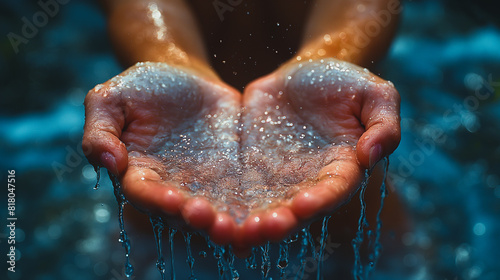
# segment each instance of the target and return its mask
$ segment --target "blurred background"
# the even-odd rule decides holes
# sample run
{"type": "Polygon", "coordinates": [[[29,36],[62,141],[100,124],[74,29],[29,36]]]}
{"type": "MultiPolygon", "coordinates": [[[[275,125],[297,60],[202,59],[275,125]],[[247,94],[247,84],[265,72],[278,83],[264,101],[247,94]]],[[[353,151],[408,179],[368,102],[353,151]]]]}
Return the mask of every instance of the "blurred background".
{"type": "MultiPolygon", "coordinates": [[[[405,2],[400,29],[386,58],[370,70],[395,83],[402,97],[402,143],[390,159],[390,178],[407,207],[416,229],[404,235],[402,242],[411,249],[400,262],[410,274],[398,274],[401,269],[375,271],[373,279],[500,279],[500,240],[500,67],[500,31],[494,1],[455,1],[417,0],[405,2]]],[[[7,170],[16,170],[16,273],[0,272],[0,279],[126,279],[123,273],[124,253],[118,241],[117,207],[109,180],[104,178],[99,189],[95,191],[96,174],[83,155],[81,144],[84,116],[83,101],[87,91],[122,71],[114,57],[107,37],[104,17],[95,1],[60,0],[59,10],[52,15],[38,17],[39,26],[23,35],[23,26],[42,10],[37,1],[20,0],[16,1],[0,0],[0,125],[1,219],[5,223],[7,215],[7,170]]],[[[8,229],[3,225],[0,230],[1,259],[6,258],[8,229]]],[[[195,266],[200,275],[217,275],[216,263],[207,261],[206,268],[195,266]]],[[[137,246],[134,250],[155,250],[152,234],[137,246]]],[[[179,240],[176,261],[185,265],[186,256],[183,241],[179,240]]],[[[150,279],[160,279],[153,266],[150,279]]],[[[195,252],[196,261],[204,257],[195,252]]]]}

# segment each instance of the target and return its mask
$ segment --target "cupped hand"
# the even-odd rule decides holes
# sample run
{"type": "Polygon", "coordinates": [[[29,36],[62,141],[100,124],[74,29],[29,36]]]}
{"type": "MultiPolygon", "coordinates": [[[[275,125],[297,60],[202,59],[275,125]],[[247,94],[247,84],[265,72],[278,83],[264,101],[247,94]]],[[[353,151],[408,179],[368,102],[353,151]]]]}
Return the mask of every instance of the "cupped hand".
{"type": "Polygon", "coordinates": [[[277,241],[296,230],[301,224],[332,211],[349,200],[359,186],[364,169],[370,168],[379,160],[393,151],[399,143],[399,96],[392,84],[355,65],[331,59],[289,64],[247,86],[243,96],[221,81],[204,78],[193,73],[163,64],[155,63],[139,64],[91,91],[86,99],[86,121],[83,145],[91,153],[87,156],[91,162],[105,167],[120,178],[127,199],[143,211],[174,217],[196,229],[206,231],[215,242],[222,244],[232,243],[237,250],[242,251],[270,240],[277,241]]]}
{"type": "MultiPolygon", "coordinates": [[[[286,65],[269,75],[253,82],[245,90],[243,100],[244,111],[242,117],[245,129],[241,135],[241,150],[243,166],[249,170],[258,171],[264,174],[266,190],[265,195],[270,204],[264,203],[267,207],[252,214],[243,224],[238,235],[240,240],[237,244],[242,248],[248,245],[256,245],[268,240],[277,241],[294,231],[302,224],[332,211],[348,201],[357,190],[363,177],[364,170],[372,168],[376,162],[393,152],[400,140],[399,95],[392,84],[355,65],[333,59],[326,59],[286,65]]],[[[254,201],[258,200],[254,194],[254,201]]]]}
{"type": "Polygon", "coordinates": [[[238,167],[238,137],[236,128],[240,107],[241,96],[237,91],[222,83],[186,70],[160,63],[139,63],[107,82],[92,89],[85,99],[86,115],[83,143],[84,149],[90,152],[87,156],[91,163],[105,167],[120,180],[125,195],[129,202],[145,212],[183,218],[184,221],[198,229],[209,229],[216,217],[211,189],[218,191],[217,184],[230,179],[225,175],[235,173],[234,169],[238,167]]]}

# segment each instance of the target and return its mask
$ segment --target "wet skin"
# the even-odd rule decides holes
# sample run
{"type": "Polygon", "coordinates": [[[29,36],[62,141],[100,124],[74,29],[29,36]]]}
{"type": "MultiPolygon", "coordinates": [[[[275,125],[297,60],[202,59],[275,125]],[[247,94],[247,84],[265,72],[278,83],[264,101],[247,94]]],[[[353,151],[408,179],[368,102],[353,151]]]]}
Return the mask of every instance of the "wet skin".
{"type": "Polygon", "coordinates": [[[86,99],[86,120],[83,144],[91,162],[102,165],[120,178],[126,198],[135,206],[148,213],[166,216],[180,225],[207,232],[213,241],[220,244],[232,244],[236,251],[244,252],[253,246],[269,241],[280,240],[304,224],[341,206],[357,191],[364,170],[395,149],[399,141],[399,96],[392,84],[355,65],[332,59],[327,59],[285,65],[274,72],[249,84],[241,94],[221,81],[162,63],[142,63],[132,67],[120,75],[90,91],[86,99]]]}

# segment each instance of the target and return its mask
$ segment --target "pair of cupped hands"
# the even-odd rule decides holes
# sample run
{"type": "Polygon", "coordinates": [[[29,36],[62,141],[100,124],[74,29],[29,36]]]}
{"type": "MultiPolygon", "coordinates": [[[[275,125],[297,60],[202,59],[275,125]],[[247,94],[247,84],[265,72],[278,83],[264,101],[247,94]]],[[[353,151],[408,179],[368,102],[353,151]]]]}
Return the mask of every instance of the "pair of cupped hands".
{"type": "MultiPolygon", "coordinates": [[[[334,210],[349,200],[359,187],[365,169],[370,169],[381,159],[394,151],[400,140],[399,94],[391,83],[358,66],[331,58],[286,63],[272,73],[250,83],[242,94],[219,79],[182,67],[150,62],[139,63],[89,92],[85,100],[86,115],[83,142],[84,149],[91,164],[104,167],[120,180],[125,198],[137,208],[152,215],[159,215],[178,225],[207,233],[214,242],[221,244],[231,244],[236,252],[243,255],[252,247],[270,241],[279,241],[303,225],[334,210]],[[173,149],[171,139],[174,132],[195,129],[209,131],[221,144],[208,145],[204,151],[208,159],[229,146],[250,146],[269,145],[269,142],[259,142],[259,130],[241,129],[261,121],[269,108],[280,108],[286,114],[287,122],[307,124],[327,142],[339,144],[327,161],[312,178],[307,178],[308,185],[283,198],[276,198],[273,203],[255,207],[243,220],[238,220],[227,211],[220,210],[211,198],[193,194],[188,188],[180,187],[175,171],[165,172],[166,163],[160,159],[163,152],[167,153],[173,149]],[[217,124],[221,122],[220,118],[230,118],[223,128],[217,127],[215,120],[207,120],[207,116],[218,116],[217,124]]],[[[224,179],[224,170],[229,169],[227,161],[207,168],[203,162],[189,162],[193,170],[212,168],[213,180],[224,179]]],[[[282,166],[281,174],[297,172],[292,165],[282,166]]],[[[276,146],[268,147],[278,155],[287,147],[276,146]]],[[[186,165],[182,158],[175,157],[173,164],[186,165]]],[[[180,168],[177,172],[190,173],[184,176],[196,176],[196,171],[190,172],[180,168]]]]}

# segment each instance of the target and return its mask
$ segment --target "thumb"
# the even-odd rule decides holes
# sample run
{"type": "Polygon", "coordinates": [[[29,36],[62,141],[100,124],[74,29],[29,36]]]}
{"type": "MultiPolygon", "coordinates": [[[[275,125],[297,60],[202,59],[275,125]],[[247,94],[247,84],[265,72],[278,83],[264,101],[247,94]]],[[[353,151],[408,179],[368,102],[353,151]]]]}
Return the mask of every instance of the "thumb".
{"type": "Polygon", "coordinates": [[[125,145],[120,139],[121,133],[124,126],[125,118],[120,99],[119,94],[113,94],[107,87],[100,90],[95,89],[90,91],[85,98],[85,120],[84,133],[82,143],[83,150],[90,163],[95,166],[100,166],[104,167],[113,174],[118,176],[127,168],[128,162],[128,154],[125,145]]]}
{"type": "Polygon", "coordinates": [[[366,168],[371,168],[381,159],[389,155],[396,149],[399,144],[401,136],[400,121],[400,98],[399,94],[392,83],[379,79],[378,81],[367,86],[362,103],[361,114],[361,120],[365,127],[365,131],[361,136],[357,144],[357,156],[360,163],[366,168]]]}

